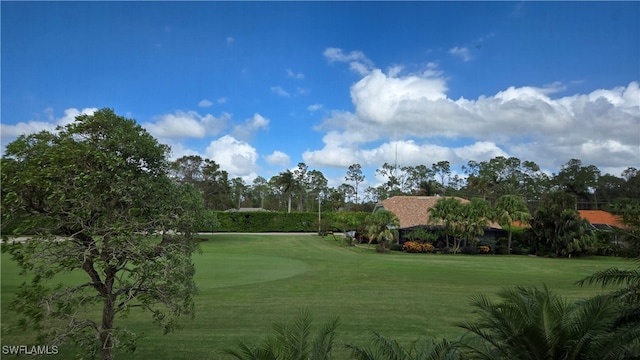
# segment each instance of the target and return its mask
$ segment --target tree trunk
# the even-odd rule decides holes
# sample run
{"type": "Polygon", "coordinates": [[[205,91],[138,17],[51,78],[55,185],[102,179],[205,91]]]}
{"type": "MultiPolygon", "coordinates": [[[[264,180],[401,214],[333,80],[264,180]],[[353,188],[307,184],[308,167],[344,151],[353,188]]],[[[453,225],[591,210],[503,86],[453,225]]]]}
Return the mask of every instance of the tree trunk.
{"type": "Polygon", "coordinates": [[[104,298],[102,316],[102,324],[100,332],[100,345],[101,343],[100,356],[100,360],[112,360],[113,356],[112,351],[114,346],[113,335],[115,312],[115,305],[116,297],[113,293],[113,285],[115,280],[116,270],[113,266],[108,266],[105,270],[104,293],[102,294],[104,298]]]}
{"type": "Polygon", "coordinates": [[[288,213],[291,213],[291,194],[289,194],[288,199],[288,213]]]}
{"type": "Polygon", "coordinates": [[[511,253],[511,248],[512,234],[511,227],[509,227],[508,238],[507,250],[507,254],[510,255],[511,253]]]}
{"type": "Polygon", "coordinates": [[[100,360],[112,360],[113,358],[112,354],[113,346],[113,339],[112,335],[114,318],[115,313],[114,308],[114,297],[110,295],[105,298],[103,305],[103,311],[102,324],[100,334],[100,360]]]}

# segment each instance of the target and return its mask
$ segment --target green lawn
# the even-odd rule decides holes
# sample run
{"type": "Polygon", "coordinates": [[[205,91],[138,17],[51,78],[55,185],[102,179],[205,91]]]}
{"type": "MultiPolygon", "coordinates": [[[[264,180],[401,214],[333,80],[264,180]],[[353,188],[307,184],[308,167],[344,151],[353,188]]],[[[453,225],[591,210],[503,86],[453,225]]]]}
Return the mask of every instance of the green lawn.
{"type": "MultiPolygon", "coordinates": [[[[145,333],[135,354],[119,354],[118,358],[135,359],[222,359],[219,350],[234,346],[240,339],[254,344],[271,331],[273,321],[290,320],[302,307],[311,310],[318,325],[336,315],[341,319],[338,343],[350,342],[365,345],[374,330],[408,343],[422,335],[452,339],[463,333],[453,324],[473,317],[468,304],[470,294],[481,293],[493,296],[501,287],[523,285],[546,286],[572,299],[586,297],[601,290],[595,287],[580,288],[573,284],[582,277],[611,266],[626,266],[622,259],[610,258],[552,259],[523,256],[477,256],[397,253],[377,254],[373,248],[343,247],[330,237],[294,235],[279,236],[239,235],[213,235],[202,246],[202,254],[196,254],[197,281],[200,293],[196,299],[196,316],[194,320],[183,319],[183,329],[166,336],[149,324],[148,313],[133,313],[125,321],[134,331],[145,333]]],[[[6,254],[2,254],[1,271],[2,345],[33,344],[33,337],[17,331],[8,332],[16,317],[6,309],[17,287],[24,280],[6,254]]],[[[68,281],[83,274],[68,274],[68,281]]]]}

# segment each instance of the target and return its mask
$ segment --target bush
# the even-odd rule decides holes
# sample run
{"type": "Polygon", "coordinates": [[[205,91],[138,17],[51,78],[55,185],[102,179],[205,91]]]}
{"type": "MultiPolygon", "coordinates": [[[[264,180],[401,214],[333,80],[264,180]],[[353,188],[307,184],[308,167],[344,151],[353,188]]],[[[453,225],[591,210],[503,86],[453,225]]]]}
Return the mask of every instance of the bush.
{"type": "Polygon", "coordinates": [[[409,253],[431,253],[435,252],[435,248],[432,244],[428,243],[421,243],[412,241],[408,241],[407,243],[406,241],[402,247],[402,250],[409,253]]]}
{"type": "Polygon", "coordinates": [[[495,254],[502,255],[507,255],[508,253],[508,251],[507,246],[497,246],[495,250],[495,254]]]}
{"type": "Polygon", "coordinates": [[[479,253],[479,251],[478,247],[474,246],[466,246],[461,249],[461,253],[464,254],[471,255],[475,255],[479,253]]]}
{"type": "Polygon", "coordinates": [[[393,251],[403,251],[403,245],[395,243],[389,246],[389,249],[393,251]]]}

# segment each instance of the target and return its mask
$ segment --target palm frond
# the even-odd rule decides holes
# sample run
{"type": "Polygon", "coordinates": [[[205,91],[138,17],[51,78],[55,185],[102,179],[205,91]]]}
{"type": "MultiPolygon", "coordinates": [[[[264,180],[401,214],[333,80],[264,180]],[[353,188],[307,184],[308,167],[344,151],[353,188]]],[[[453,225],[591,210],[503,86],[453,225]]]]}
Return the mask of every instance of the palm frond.
{"type": "Polygon", "coordinates": [[[332,320],[326,323],[322,329],[319,332],[312,345],[311,356],[311,360],[328,360],[330,356],[334,343],[337,329],[340,323],[338,316],[332,320]]]}
{"type": "Polygon", "coordinates": [[[603,288],[610,285],[632,285],[630,284],[640,285],[640,271],[636,270],[627,270],[614,267],[601,271],[599,271],[578,281],[577,284],[581,286],[586,285],[600,284],[603,288]]]}

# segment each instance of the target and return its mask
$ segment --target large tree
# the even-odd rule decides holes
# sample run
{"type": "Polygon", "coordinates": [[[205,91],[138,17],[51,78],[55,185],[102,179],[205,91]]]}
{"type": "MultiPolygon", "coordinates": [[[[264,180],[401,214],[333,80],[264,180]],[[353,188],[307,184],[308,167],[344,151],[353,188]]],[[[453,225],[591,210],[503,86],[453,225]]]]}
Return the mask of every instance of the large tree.
{"type": "Polygon", "coordinates": [[[583,166],[581,160],[577,159],[572,159],[562,166],[561,170],[554,178],[554,182],[567,193],[574,195],[576,198],[576,209],[591,209],[595,207],[592,203],[597,203],[594,194],[601,174],[599,169],[595,165],[583,166]]]}
{"type": "Polygon", "coordinates": [[[592,245],[594,238],[594,234],[587,220],[581,218],[578,212],[571,207],[575,205],[575,197],[564,192],[555,192],[547,195],[542,205],[536,211],[530,221],[531,228],[529,230],[533,237],[533,246],[538,254],[550,254],[556,256],[565,256],[578,255],[587,251],[592,245]]]}
{"type": "Polygon", "coordinates": [[[355,204],[357,210],[358,202],[358,188],[359,184],[363,182],[365,178],[362,171],[361,165],[356,163],[349,166],[347,173],[344,179],[348,181],[353,181],[354,185],[355,193],[355,204]]]}
{"type": "Polygon", "coordinates": [[[214,161],[209,159],[204,159],[197,155],[189,155],[180,158],[171,163],[170,177],[181,184],[190,184],[200,190],[202,194],[206,208],[214,210],[226,210],[234,207],[234,203],[232,199],[230,182],[226,171],[220,169],[220,165],[214,161]]]}
{"type": "Polygon", "coordinates": [[[102,109],[91,115],[79,115],[74,122],[56,130],[21,136],[8,145],[2,161],[2,233],[26,237],[26,241],[3,244],[3,251],[8,251],[18,266],[33,277],[19,288],[10,308],[20,314],[23,326],[37,329],[42,339],[53,345],[72,342],[88,357],[112,358],[114,349],[120,347],[134,349],[136,337],[126,329],[116,326],[116,319],[135,308],[148,309],[154,321],[161,325],[165,332],[171,331],[179,315],[192,315],[194,311],[193,296],[196,292],[191,256],[196,246],[190,235],[203,210],[202,195],[191,185],[178,184],[169,178],[168,147],[160,144],[133,120],[118,116],[111,109],[102,109]],[[84,273],[84,282],[70,283],[64,273],[84,273]]]}

